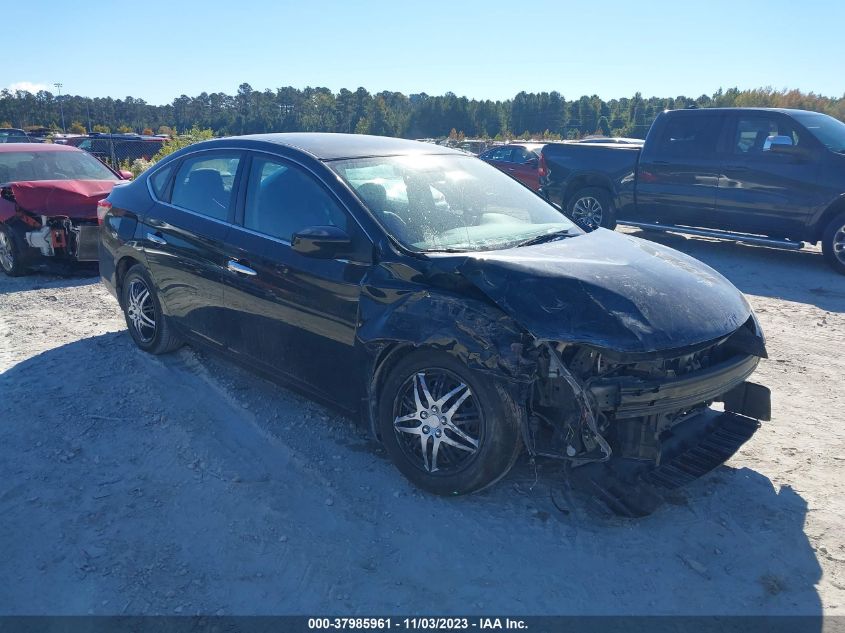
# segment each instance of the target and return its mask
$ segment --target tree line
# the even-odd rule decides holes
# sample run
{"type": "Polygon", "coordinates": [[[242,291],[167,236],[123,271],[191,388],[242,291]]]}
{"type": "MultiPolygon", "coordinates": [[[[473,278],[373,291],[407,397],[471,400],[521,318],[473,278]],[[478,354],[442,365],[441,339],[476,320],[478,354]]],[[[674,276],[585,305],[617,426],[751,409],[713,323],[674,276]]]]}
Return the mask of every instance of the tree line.
{"type": "Polygon", "coordinates": [[[183,95],[166,105],[152,105],[139,98],[91,98],[73,95],[57,96],[49,92],[0,91],[0,127],[61,129],[63,119],[66,132],[107,131],[171,133],[197,127],[211,130],[217,135],[227,135],[287,131],[310,131],[364,133],[411,138],[442,137],[455,134],[471,137],[500,138],[528,137],[573,138],[594,134],[643,138],[659,111],[690,106],[707,107],[757,106],[799,108],[820,111],[845,121],[845,96],[834,98],[793,90],[775,90],[768,88],[741,90],[734,88],[696,97],[643,97],[639,92],[629,98],[605,100],[593,95],[567,101],[559,92],[519,93],[514,98],[501,101],[470,99],[449,92],[441,96],[383,91],[373,95],[362,87],[354,91],[342,89],[336,94],[327,88],[282,88],[260,91],[241,83],[236,94],[204,93],[194,97],[183,95]]]}

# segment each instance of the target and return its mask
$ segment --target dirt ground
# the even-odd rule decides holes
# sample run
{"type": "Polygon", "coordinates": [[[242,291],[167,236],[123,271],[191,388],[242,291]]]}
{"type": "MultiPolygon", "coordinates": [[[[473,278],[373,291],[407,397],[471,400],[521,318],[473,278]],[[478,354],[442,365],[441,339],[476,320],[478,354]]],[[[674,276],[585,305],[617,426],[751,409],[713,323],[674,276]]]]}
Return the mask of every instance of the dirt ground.
{"type": "Polygon", "coordinates": [[[390,614],[845,614],[845,423],[845,279],[828,270],[817,251],[787,252],[678,236],[648,236],[696,256],[719,270],[748,295],[767,333],[770,358],[762,363],[755,378],[772,389],[774,416],[728,464],[688,488],[652,516],[634,521],[610,516],[590,501],[566,495],[554,465],[542,461],[535,470],[525,459],[495,489],[470,497],[441,499],[418,492],[405,481],[357,423],[225,361],[189,348],[158,359],[141,353],[132,345],[116,303],[94,277],[60,278],[41,274],[15,280],[0,275],[0,574],[0,614],[390,614]]]}

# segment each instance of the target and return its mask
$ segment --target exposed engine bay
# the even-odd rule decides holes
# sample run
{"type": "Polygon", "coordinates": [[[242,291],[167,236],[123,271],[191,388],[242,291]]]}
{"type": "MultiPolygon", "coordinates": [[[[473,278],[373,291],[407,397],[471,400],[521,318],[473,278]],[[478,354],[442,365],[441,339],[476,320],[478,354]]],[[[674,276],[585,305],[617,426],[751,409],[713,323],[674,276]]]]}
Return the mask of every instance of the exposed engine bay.
{"type": "Polygon", "coordinates": [[[96,223],[90,223],[75,222],[67,217],[53,217],[41,216],[37,218],[21,214],[21,218],[29,218],[23,222],[33,230],[23,230],[24,241],[31,247],[39,250],[41,256],[64,258],[76,261],[94,261],[98,259],[97,245],[98,227],[96,223]]]}
{"type": "MultiPolygon", "coordinates": [[[[686,484],[725,462],[758,429],[760,420],[771,419],[769,389],[746,380],[766,355],[764,342],[753,317],[738,330],[723,339],[693,348],[665,354],[624,355],[580,345],[537,343],[538,375],[530,390],[528,424],[524,432],[525,445],[533,455],[566,459],[574,466],[613,461],[614,465],[625,464],[626,485],[645,483],[663,488],[675,488],[686,484]],[[714,403],[723,403],[724,413],[711,408],[714,403]]],[[[605,486],[594,479],[590,482],[597,488],[605,486]]]]}

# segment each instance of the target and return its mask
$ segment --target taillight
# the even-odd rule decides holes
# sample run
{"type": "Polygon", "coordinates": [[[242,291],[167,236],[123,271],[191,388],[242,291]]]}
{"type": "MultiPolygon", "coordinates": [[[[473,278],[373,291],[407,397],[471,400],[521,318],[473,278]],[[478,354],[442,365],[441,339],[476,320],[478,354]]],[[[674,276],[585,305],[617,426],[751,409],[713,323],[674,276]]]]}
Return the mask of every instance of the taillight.
{"type": "Polygon", "coordinates": [[[538,173],[539,177],[543,177],[547,175],[547,168],[545,158],[541,152],[538,165],[538,173]]]}
{"type": "Polygon", "coordinates": [[[112,208],[112,204],[109,201],[104,199],[99,201],[97,205],[97,216],[98,224],[102,226],[106,213],[112,208]]]}

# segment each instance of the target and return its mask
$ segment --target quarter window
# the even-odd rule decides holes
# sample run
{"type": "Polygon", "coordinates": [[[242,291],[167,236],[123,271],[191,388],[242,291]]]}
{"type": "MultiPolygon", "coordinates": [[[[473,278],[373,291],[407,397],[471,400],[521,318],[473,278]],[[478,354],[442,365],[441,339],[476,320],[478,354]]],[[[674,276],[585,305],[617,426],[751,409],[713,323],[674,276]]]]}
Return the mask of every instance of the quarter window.
{"type": "Polygon", "coordinates": [[[244,227],[291,242],[293,234],[311,226],[335,226],[347,231],[347,216],[326,190],[309,174],[300,167],[269,158],[255,157],[252,162],[244,212],[244,227]]]}
{"type": "Polygon", "coordinates": [[[186,158],[179,168],[174,181],[171,204],[219,220],[227,220],[232,201],[234,180],[240,161],[240,154],[225,153],[213,154],[202,153],[196,156],[186,158]]]}
{"type": "Polygon", "coordinates": [[[167,189],[174,167],[174,163],[171,164],[157,171],[150,176],[150,183],[155,196],[160,200],[166,200],[167,189]]]}

